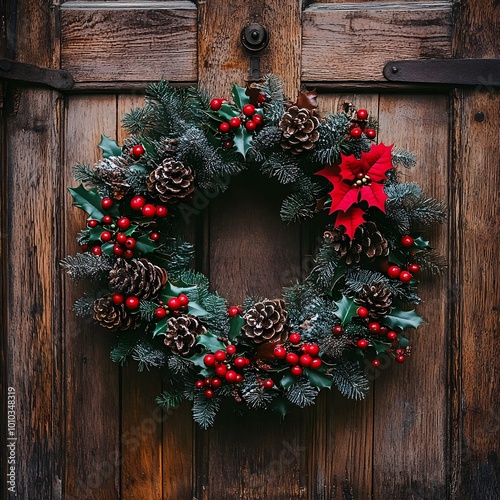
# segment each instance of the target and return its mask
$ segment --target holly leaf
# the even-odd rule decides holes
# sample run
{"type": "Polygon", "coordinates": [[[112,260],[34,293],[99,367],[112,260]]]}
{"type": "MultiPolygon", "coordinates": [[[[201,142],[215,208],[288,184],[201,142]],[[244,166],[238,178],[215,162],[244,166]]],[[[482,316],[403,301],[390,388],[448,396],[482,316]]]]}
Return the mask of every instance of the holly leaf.
{"type": "Polygon", "coordinates": [[[390,315],[384,318],[384,323],[392,329],[396,328],[400,328],[402,331],[406,328],[417,328],[423,321],[422,317],[419,316],[414,310],[408,311],[393,309],[390,315]]]}
{"type": "Polygon", "coordinates": [[[168,318],[166,317],[158,321],[153,332],[153,338],[157,336],[157,335],[164,334],[166,333],[166,329],[168,318]]]}
{"type": "Polygon", "coordinates": [[[230,328],[228,336],[229,340],[232,341],[238,336],[241,330],[241,329],[245,323],[245,319],[241,316],[240,315],[236,315],[236,316],[231,317],[229,321],[230,323],[230,328]]]}
{"type": "Polygon", "coordinates": [[[122,149],[115,140],[113,140],[101,133],[101,142],[97,145],[103,152],[102,156],[105,158],[120,156],[122,153],[122,149]]]}
{"type": "Polygon", "coordinates": [[[374,339],[372,339],[371,342],[375,350],[377,355],[378,355],[385,352],[390,348],[390,344],[374,339]]]}
{"type": "Polygon", "coordinates": [[[188,358],[185,359],[187,359],[193,363],[195,365],[204,368],[206,368],[203,359],[206,354],[207,353],[203,352],[194,355],[188,358]]]}
{"type": "Polygon", "coordinates": [[[305,368],[304,371],[305,374],[308,378],[310,383],[314,386],[320,389],[326,388],[330,389],[333,384],[333,379],[329,376],[323,373],[305,368]]]}
{"type": "Polygon", "coordinates": [[[173,297],[178,297],[181,293],[188,294],[196,290],[196,286],[192,285],[188,285],[184,283],[180,282],[176,282],[180,286],[174,285],[170,280],[164,289],[162,295],[162,300],[164,296],[167,300],[173,297]]]}
{"type": "Polygon", "coordinates": [[[234,138],[234,144],[238,152],[242,154],[245,159],[247,152],[251,146],[253,138],[252,134],[248,131],[247,131],[245,127],[240,127],[235,131],[234,138]]]}
{"type": "Polygon", "coordinates": [[[410,345],[410,340],[407,338],[403,336],[399,336],[399,345],[401,348],[405,348],[410,345]]]}
{"type": "Polygon", "coordinates": [[[228,121],[232,118],[234,117],[238,117],[241,113],[228,103],[224,102],[218,112],[219,117],[218,122],[224,121],[228,121]]]}
{"type": "Polygon", "coordinates": [[[429,242],[421,238],[423,237],[419,237],[415,239],[414,240],[414,245],[418,248],[423,250],[429,248],[429,242]]]}
{"type": "Polygon", "coordinates": [[[208,316],[209,314],[201,305],[194,301],[190,300],[188,304],[188,313],[194,316],[201,317],[208,316]]]}
{"type": "Polygon", "coordinates": [[[316,89],[308,92],[301,92],[299,95],[295,104],[297,106],[300,108],[305,108],[311,111],[317,108],[317,95],[316,89]]]}
{"type": "Polygon", "coordinates": [[[238,86],[237,85],[233,85],[232,90],[233,101],[236,106],[241,110],[246,104],[250,103],[250,98],[246,93],[246,89],[238,86]]]}
{"type": "Polygon", "coordinates": [[[353,299],[349,298],[343,295],[340,301],[335,302],[337,309],[334,313],[340,320],[342,325],[345,325],[351,321],[352,317],[354,317],[359,306],[354,303],[353,299]]]}
{"type": "Polygon", "coordinates": [[[345,232],[352,240],[354,237],[354,235],[357,228],[358,227],[365,222],[364,218],[365,212],[357,206],[352,206],[345,212],[337,212],[335,223],[335,227],[341,226],[345,226],[345,232]]]}
{"type": "Polygon", "coordinates": [[[89,218],[92,219],[100,220],[107,214],[115,217],[119,217],[119,213],[116,204],[109,209],[104,210],[101,205],[102,199],[100,195],[97,192],[95,188],[85,189],[81,183],[77,188],[67,188],[73,198],[73,205],[83,210],[89,214],[89,218]]]}
{"type": "Polygon", "coordinates": [[[286,390],[287,389],[296,383],[297,378],[289,372],[288,372],[283,375],[283,376],[280,381],[280,385],[286,390]]]}
{"type": "Polygon", "coordinates": [[[289,402],[287,398],[283,397],[278,397],[273,400],[271,407],[272,409],[280,414],[283,419],[287,413],[293,408],[292,404],[289,402]]]}
{"type": "Polygon", "coordinates": [[[197,345],[201,345],[205,347],[207,351],[212,352],[219,350],[225,349],[225,345],[220,341],[219,341],[217,337],[210,333],[197,336],[196,343],[197,345]]]}
{"type": "Polygon", "coordinates": [[[136,240],[136,247],[142,254],[146,254],[154,252],[157,248],[157,246],[155,242],[150,239],[148,234],[145,234],[136,240]]]}
{"type": "Polygon", "coordinates": [[[101,251],[106,255],[110,256],[114,256],[113,247],[114,249],[114,244],[108,242],[101,245],[101,251]]]}

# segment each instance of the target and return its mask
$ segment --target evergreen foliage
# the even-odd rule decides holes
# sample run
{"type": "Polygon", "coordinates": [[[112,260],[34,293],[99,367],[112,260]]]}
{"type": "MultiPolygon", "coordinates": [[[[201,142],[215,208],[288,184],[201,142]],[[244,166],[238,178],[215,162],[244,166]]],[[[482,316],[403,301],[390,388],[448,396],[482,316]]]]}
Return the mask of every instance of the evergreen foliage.
{"type": "Polygon", "coordinates": [[[333,379],[335,384],[342,395],[350,399],[360,400],[364,399],[369,389],[369,384],[357,362],[353,361],[345,361],[337,365],[332,373],[333,379]]]}
{"type": "Polygon", "coordinates": [[[104,278],[108,274],[112,267],[112,261],[105,255],[96,256],[90,253],[80,253],[73,256],[68,256],[61,261],[61,265],[71,279],[77,281],[84,279],[97,280],[104,278]]]}

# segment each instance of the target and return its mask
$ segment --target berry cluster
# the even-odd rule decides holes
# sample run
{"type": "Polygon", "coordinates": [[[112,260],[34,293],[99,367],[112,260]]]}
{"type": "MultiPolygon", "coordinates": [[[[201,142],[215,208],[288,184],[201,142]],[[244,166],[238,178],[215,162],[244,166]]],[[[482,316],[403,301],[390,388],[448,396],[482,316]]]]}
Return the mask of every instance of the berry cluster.
{"type": "Polygon", "coordinates": [[[181,314],[182,312],[186,311],[189,303],[189,299],[187,295],[180,293],[177,297],[173,297],[168,300],[165,306],[161,300],[160,302],[160,306],[156,309],[154,314],[156,319],[160,320],[166,317],[170,313],[177,315],[181,314]]]}
{"type": "Polygon", "coordinates": [[[135,296],[130,296],[126,297],[122,294],[120,293],[116,293],[112,295],[112,301],[117,305],[119,305],[125,303],[125,306],[130,310],[135,310],[139,308],[140,304],[140,300],[139,298],[135,296]]]}
{"type": "Polygon", "coordinates": [[[298,376],[303,375],[303,368],[310,368],[317,371],[322,365],[322,361],[319,355],[320,349],[318,345],[313,343],[301,343],[301,335],[293,331],[289,336],[288,340],[290,344],[287,350],[283,345],[277,345],[274,349],[274,357],[279,360],[283,360],[289,365],[291,365],[290,371],[293,375],[298,376]]]}
{"type": "Polygon", "coordinates": [[[356,119],[351,120],[352,125],[350,131],[350,136],[354,138],[359,138],[362,136],[363,132],[367,138],[372,140],[376,138],[377,133],[375,129],[371,128],[367,128],[367,121],[369,115],[367,109],[358,109],[356,115],[356,119]]]}
{"type": "MultiPolygon", "coordinates": [[[[406,283],[411,281],[414,274],[420,271],[420,266],[415,263],[411,263],[407,265],[407,269],[402,269],[396,265],[388,266],[386,270],[389,277],[400,280],[401,282],[406,283]]],[[[401,244],[402,242],[403,247],[409,248],[414,245],[414,240],[411,236],[407,235],[402,237],[401,244]]]]}

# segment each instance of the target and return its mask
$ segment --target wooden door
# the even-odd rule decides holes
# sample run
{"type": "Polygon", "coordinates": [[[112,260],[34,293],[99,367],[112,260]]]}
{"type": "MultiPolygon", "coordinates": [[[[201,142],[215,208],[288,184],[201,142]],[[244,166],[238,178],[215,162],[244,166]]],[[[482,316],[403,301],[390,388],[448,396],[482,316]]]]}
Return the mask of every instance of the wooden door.
{"type": "MultiPolygon", "coordinates": [[[[497,280],[498,162],[497,120],[500,100],[484,74],[479,88],[459,89],[388,84],[382,77],[383,64],[392,59],[500,57],[494,19],[498,19],[498,4],[492,0],[371,2],[331,0],[327,3],[274,0],[248,2],[244,0],[107,2],[74,0],[47,2],[2,2],[4,31],[0,47],[3,55],[23,62],[70,70],[77,83],[72,91],[64,94],[34,86],[4,83],[2,171],[2,396],[15,390],[15,491],[4,498],[69,499],[329,499],[351,494],[360,499],[492,499],[500,497],[498,365],[496,343],[499,293],[497,280]],[[423,286],[425,302],[419,309],[427,321],[415,340],[411,362],[375,379],[369,397],[361,403],[347,401],[334,392],[322,395],[315,407],[291,415],[282,423],[225,417],[209,432],[194,427],[188,406],[163,414],[153,403],[162,383],[158,372],[138,373],[134,364],[120,369],[109,360],[109,338],[90,324],[77,321],[70,308],[82,291],[66,281],[57,265],[61,257],[76,250],[75,235],[82,223],[82,215],[72,208],[65,188],[72,184],[72,164],[97,160],[100,132],[121,139],[120,116],[140,101],[145,82],[165,78],[179,85],[199,82],[213,94],[227,95],[232,82],[244,84],[250,61],[238,42],[241,28],[250,21],[266,25],[271,41],[261,59],[261,72],[272,72],[285,78],[287,93],[293,98],[301,85],[319,88],[321,112],[336,110],[339,103],[349,99],[379,116],[381,141],[392,142],[416,152],[420,165],[406,177],[420,182],[428,193],[449,203],[448,225],[429,235],[449,260],[448,274],[423,286]]],[[[197,265],[210,274],[213,287],[236,303],[249,293],[273,294],[308,270],[315,232],[280,223],[272,190],[253,177],[235,180],[229,192],[213,201],[190,228],[198,246],[197,265]]],[[[9,472],[7,426],[2,426],[2,478],[9,472]]]]}

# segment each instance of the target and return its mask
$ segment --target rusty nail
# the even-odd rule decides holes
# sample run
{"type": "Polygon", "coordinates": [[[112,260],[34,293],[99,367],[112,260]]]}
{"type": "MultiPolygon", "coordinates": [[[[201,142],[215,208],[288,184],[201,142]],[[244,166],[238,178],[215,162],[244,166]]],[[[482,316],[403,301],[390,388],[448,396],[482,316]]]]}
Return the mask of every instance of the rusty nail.
{"type": "Polygon", "coordinates": [[[398,71],[398,67],[394,66],[391,67],[391,72],[393,73],[397,73],[398,71]]]}

